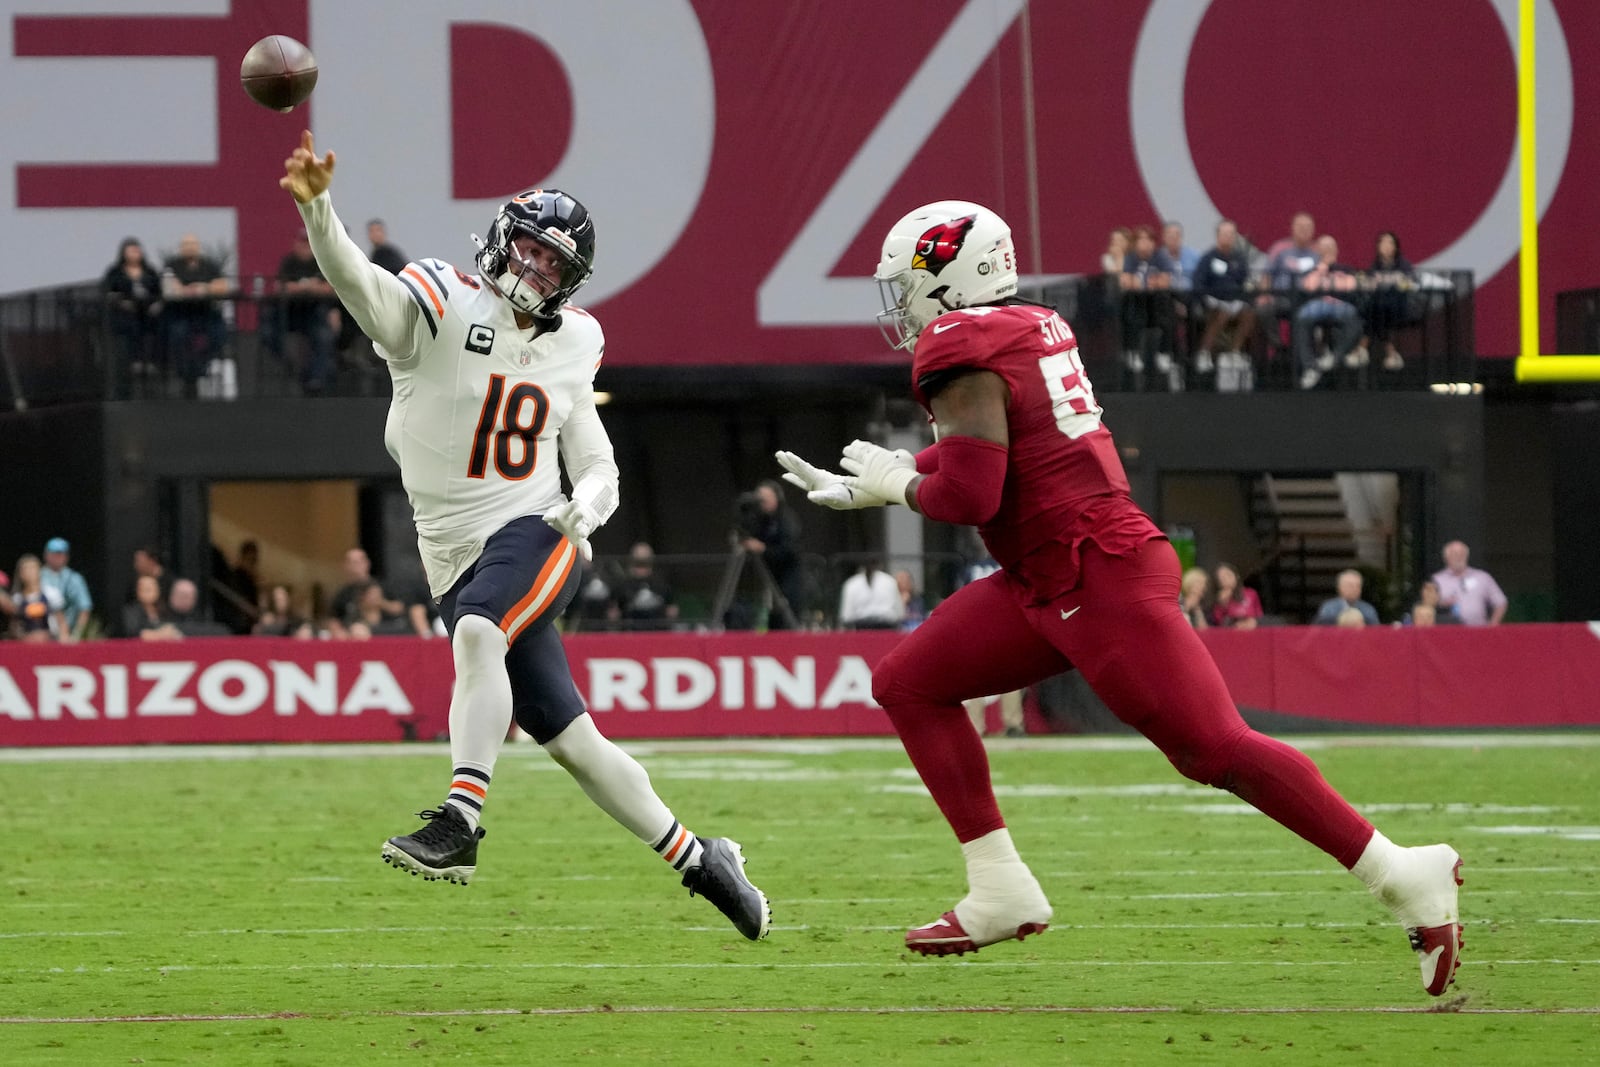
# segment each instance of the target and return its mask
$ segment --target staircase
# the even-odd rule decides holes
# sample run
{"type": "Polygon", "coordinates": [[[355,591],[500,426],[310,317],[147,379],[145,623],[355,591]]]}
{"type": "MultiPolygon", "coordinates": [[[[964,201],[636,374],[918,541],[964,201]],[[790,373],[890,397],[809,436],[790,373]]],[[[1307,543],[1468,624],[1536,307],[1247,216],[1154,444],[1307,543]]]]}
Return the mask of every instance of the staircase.
{"type": "Polygon", "coordinates": [[[1262,552],[1261,580],[1268,599],[1268,610],[1292,622],[1308,621],[1322,601],[1334,594],[1337,573],[1360,564],[1356,533],[1348,513],[1340,484],[1334,476],[1280,477],[1265,473],[1251,482],[1249,508],[1251,529],[1262,552]]]}

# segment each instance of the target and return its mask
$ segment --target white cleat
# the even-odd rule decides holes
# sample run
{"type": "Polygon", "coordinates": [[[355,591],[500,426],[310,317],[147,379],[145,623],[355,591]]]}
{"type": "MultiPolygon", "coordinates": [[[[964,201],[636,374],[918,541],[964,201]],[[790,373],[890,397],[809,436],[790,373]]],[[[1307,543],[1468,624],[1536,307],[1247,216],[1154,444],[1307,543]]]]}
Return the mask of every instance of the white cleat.
{"type": "Polygon", "coordinates": [[[1455,978],[1464,941],[1458,903],[1462,858],[1450,845],[1436,844],[1405,849],[1402,860],[1393,867],[1376,895],[1394,914],[1405,930],[1420,963],[1422,985],[1430,995],[1441,996],[1455,978]]]}

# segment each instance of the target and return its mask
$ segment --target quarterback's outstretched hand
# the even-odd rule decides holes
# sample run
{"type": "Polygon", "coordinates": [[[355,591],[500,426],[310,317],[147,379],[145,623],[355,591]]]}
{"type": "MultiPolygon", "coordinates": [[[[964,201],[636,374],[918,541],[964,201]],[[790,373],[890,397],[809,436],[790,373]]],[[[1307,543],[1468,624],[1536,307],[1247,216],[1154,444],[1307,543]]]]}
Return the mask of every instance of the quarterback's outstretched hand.
{"type": "Polygon", "coordinates": [[[774,456],[786,472],[783,479],[806,492],[808,500],[818,505],[837,510],[846,510],[884,506],[887,502],[882,498],[848,486],[841,475],[812,465],[791,451],[777,451],[774,456]]]}
{"type": "Polygon", "coordinates": [[[592,550],[588,540],[589,535],[600,525],[601,519],[579,500],[571,500],[544,514],[543,521],[571,541],[586,562],[592,560],[592,550]]]}
{"type": "Polygon", "coordinates": [[[328,152],[324,157],[318,158],[314,152],[313,137],[308,129],[302,132],[300,144],[285,162],[285,175],[279,181],[280,187],[290,192],[298,203],[308,203],[329,188],[336,160],[333,152],[328,152]]]}
{"type": "Polygon", "coordinates": [[[906,488],[918,475],[915,456],[905,450],[889,450],[871,442],[856,440],[843,449],[842,466],[853,475],[843,479],[845,485],[854,490],[866,492],[892,504],[907,504],[906,488]]]}

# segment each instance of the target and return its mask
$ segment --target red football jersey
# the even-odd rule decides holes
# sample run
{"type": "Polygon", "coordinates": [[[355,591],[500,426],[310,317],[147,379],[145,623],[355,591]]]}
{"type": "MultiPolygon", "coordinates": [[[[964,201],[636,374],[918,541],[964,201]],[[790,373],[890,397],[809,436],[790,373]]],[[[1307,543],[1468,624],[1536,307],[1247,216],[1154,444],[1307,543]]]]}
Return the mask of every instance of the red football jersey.
{"type": "Polygon", "coordinates": [[[998,373],[1008,385],[1009,462],[1000,507],[994,518],[979,530],[996,562],[1019,573],[1037,593],[1055,593],[1072,588],[1076,581],[1078,543],[1089,538],[1116,555],[1161,534],[1131,500],[1126,475],[1079,355],[1077,341],[1066,322],[1051,308],[1019,304],[972,307],[942,314],[922,331],[913,354],[913,392],[917,401],[932,412],[922,386],[940,373],[963,368],[998,373]],[[1068,552],[1037,552],[1051,544],[1067,547],[1068,552]]]}

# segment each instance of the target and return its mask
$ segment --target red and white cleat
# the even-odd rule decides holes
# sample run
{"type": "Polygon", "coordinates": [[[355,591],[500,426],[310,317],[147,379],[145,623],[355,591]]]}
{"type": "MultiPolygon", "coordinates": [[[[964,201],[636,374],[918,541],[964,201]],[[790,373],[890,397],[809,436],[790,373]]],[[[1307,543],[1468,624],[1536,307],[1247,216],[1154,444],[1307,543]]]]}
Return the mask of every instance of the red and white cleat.
{"type": "Polygon", "coordinates": [[[955,910],[950,910],[933,923],[909,930],[906,935],[906,947],[911,951],[924,955],[940,956],[978,951],[982,947],[1011,939],[1020,940],[1030,935],[1043,933],[1048,927],[1048,921],[1031,921],[1002,926],[977,938],[967,932],[955,910]]]}
{"type": "Polygon", "coordinates": [[[1418,956],[1423,987],[1432,996],[1441,996],[1456,977],[1464,942],[1458,904],[1462,859],[1451,846],[1439,844],[1409,849],[1405,866],[1391,878],[1382,895],[1405,929],[1411,946],[1418,956]]]}

